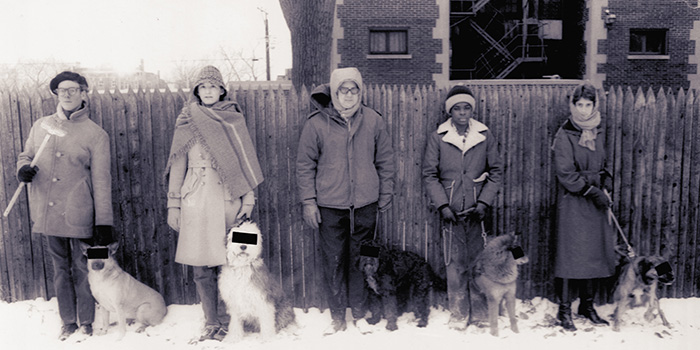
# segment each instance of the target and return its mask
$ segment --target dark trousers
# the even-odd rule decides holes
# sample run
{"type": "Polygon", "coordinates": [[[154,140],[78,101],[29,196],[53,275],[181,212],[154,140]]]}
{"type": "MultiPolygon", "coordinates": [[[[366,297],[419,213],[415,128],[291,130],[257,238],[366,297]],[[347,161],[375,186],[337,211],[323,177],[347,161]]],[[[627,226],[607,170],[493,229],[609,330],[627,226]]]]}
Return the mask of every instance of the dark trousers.
{"type": "Polygon", "coordinates": [[[334,320],[344,320],[346,307],[351,306],[353,317],[358,318],[365,317],[367,292],[364,286],[364,276],[359,269],[360,247],[363,241],[373,239],[375,230],[377,215],[377,204],[373,203],[364,207],[355,209],[336,209],[319,207],[322,222],[319,226],[325,284],[327,289],[328,303],[334,320]]]}
{"type": "Polygon", "coordinates": [[[79,245],[81,241],[76,238],[70,238],[50,236],[46,236],[48,251],[52,260],[54,274],[53,278],[55,291],[58,302],[60,316],[64,325],[76,323],[83,325],[94,323],[95,301],[92,295],[87,277],[88,272],[87,265],[87,258],[82,253],[79,245]]]}
{"type": "Polygon", "coordinates": [[[204,312],[206,326],[220,326],[222,323],[219,314],[219,307],[223,303],[219,303],[218,282],[218,274],[221,266],[215,266],[211,267],[205,266],[193,266],[193,279],[195,283],[197,292],[204,312]]]}

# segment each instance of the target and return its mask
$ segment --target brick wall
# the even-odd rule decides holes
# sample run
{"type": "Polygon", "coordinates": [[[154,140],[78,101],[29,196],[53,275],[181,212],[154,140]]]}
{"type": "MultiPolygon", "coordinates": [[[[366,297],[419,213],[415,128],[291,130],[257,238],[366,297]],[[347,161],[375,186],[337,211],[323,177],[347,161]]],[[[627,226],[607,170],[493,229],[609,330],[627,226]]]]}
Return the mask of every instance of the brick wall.
{"type": "Polygon", "coordinates": [[[337,16],[343,29],[343,37],[338,40],[338,53],[340,57],[339,67],[355,66],[360,70],[366,83],[395,84],[433,84],[433,73],[441,73],[441,65],[436,62],[436,54],[442,53],[442,41],[431,36],[438,17],[438,8],[436,0],[344,0],[337,8],[337,16]],[[408,54],[411,58],[369,58],[369,29],[408,29],[408,54]]]}
{"type": "Polygon", "coordinates": [[[608,31],[608,39],[601,42],[600,51],[607,54],[607,63],[602,66],[598,73],[608,74],[604,83],[604,87],[615,86],[652,87],[656,89],[660,87],[676,89],[681,88],[687,89],[690,85],[688,74],[695,74],[697,67],[688,63],[689,55],[694,53],[696,42],[690,39],[690,31],[693,26],[693,21],[700,19],[700,10],[689,8],[683,1],[653,0],[609,0],[609,10],[618,17],[608,31]],[[670,59],[648,59],[636,60],[628,59],[630,29],[650,29],[661,28],[668,29],[668,41],[667,48],[670,59]]]}

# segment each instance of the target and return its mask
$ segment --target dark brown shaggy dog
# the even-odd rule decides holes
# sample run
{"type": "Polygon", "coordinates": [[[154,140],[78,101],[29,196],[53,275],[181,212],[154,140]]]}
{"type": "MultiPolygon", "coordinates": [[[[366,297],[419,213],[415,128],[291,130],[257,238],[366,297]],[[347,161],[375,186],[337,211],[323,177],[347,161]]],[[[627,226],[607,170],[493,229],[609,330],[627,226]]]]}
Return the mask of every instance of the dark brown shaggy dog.
{"type": "Polygon", "coordinates": [[[653,320],[656,316],[655,312],[658,312],[664,326],[672,328],[660,307],[657,294],[658,282],[667,285],[673,283],[674,277],[671,267],[665,258],[658,256],[640,256],[630,259],[628,264],[623,267],[614,295],[614,299],[617,304],[613,318],[613,331],[619,331],[620,327],[621,318],[628,309],[647,305],[647,310],[644,315],[645,320],[648,322],[653,320]]]}
{"type": "Polygon", "coordinates": [[[386,328],[392,331],[398,329],[397,318],[405,311],[413,311],[418,319],[418,327],[424,327],[428,325],[429,307],[428,296],[431,286],[435,286],[442,290],[446,288],[443,280],[436,276],[428,263],[416,253],[382,247],[366,241],[365,246],[371,246],[379,249],[378,257],[360,256],[360,270],[364,273],[369,292],[368,301],[372,317],[366,321],[370,324],[377,324],[384,316],[388,321],[386,328]]]}
{"type": "Polygon", "coordinates": [[[515,235],[502,235],[492,239],[476,259],[472,272],[472,290],[476,295],[476,300],[480,299],[488,305],[488,320],[490,327],[490,333],[498,337],[498,320],[500,305],[504,300],[510,321],[511,331],[518,333],[517,321],[515,317],[515,307],[516,283],[518,275],[517,265],[525,264],[529,261],[528,257],[522,254],[522,250],[515,243],[515,235]]]}

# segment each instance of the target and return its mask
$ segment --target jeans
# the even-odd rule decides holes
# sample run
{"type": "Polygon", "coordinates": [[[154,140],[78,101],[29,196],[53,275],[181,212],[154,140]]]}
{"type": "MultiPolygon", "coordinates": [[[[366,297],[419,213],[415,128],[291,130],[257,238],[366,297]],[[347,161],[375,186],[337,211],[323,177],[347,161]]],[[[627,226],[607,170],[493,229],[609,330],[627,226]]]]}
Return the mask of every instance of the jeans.
{"type": "Polygon", "coordinates": [[[449,261],[447,261],[446,270],[449,309],[451,313],[451,318],[459,321],[463,320],[473,322],[480,320],[486,316],[486,309],[480,310],[473,309],[480,305],[471,301],[478,297],[471,294],[471,267],[476,257],[483,249],[484,244],[479,223],[468,220],[457,223],[443,223],[447,229],[443,238],[443,242],[448,248],[449,261]]]}
{"type": "Polygon", "coordinates": [[[353,209],[338,209],[319,207],[322,222],[319,227],[325,285],[327,292],[329,306],[334,320],[344,320],[346,307],[350,305],[354,319],[363,318],[366,311],[366,303],[367,295],[363,273],[359,270],[360,246],[363,241],[373,239],[375,231],[377,215],[377,203],[373,203],[361,208],[353,209]]]}
{"type": "Polygon", "coordinates": [[[50,236],[46,236],[48,249],[53,266],[54,274],[53,278],[55,291],[57,297],[60,317],[64,325],[76,323],[83,325],[94,323],[95,301],[92,295],[87,277],[88,272],[86,256],[82,254],[80,247],[81,239],[50,236]]]}

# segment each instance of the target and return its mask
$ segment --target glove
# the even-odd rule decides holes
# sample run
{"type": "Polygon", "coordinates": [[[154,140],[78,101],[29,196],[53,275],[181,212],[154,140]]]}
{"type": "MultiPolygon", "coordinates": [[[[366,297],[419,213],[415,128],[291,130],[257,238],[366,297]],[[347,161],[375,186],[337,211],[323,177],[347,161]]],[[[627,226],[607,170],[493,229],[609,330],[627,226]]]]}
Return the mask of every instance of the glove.
{"type": "Polygon", "coordinates": [[[174,230],[179,232],[180,226],[180,208],[174,207],[169,207],[168,210],[167,222],[170,227],[174,230]]]}
{"type": "Polygon", "coordinates": [[[583,193],[584,197],[590,198],[594,203],[597,208],[601,210],[605,210],[612,206],[612,203],[610,199],[602,190],[597,187],[589,186],[583,193]]]}
{"type": "Polygon", "coordinates": [[[443,219],[444,220],[451,222],[456,222],[457,220],[455,215],[448,205],[444,205],[440,208],[440,212],[443,219]]]}
{"type": "Polygon", "coordinates": [[[18,179],[23,182],[28,183],[30,183],[36,174],[39,169],[37,166],[32,167],[29,165],[23,165],[18,171],[18,179]]]}
{"type": "Polygon", "coordinates": [[[613,176],[608,170],[604,169],[600,171],[601,188],[605,189],[610,193],[614,192],[613,191],[613,176]]]}
{"type": "Polygon", "coordinates": [[[320,212],[316,204],[304,204],[303,209],[303,216],[305,223],[315,229],[319,228],[319,223],[321,223],[321,219],[320,212]]]}
{"type": "Polygon", "coordinates": [[[475,205],[461,212],[457,213],[458,218],[462,220],[466,220],[468,218],[475,221],[483,221],[487,213],[488,207],[484,202],[477,202],[475,205]]]}
{"type": "Polygon", "coordinates": [[[106,246],[114,242],[113,235],[113,226],[107,225],[97,225],[94,227],[93,238],[94,245],[99,246],[106,246]]]}

